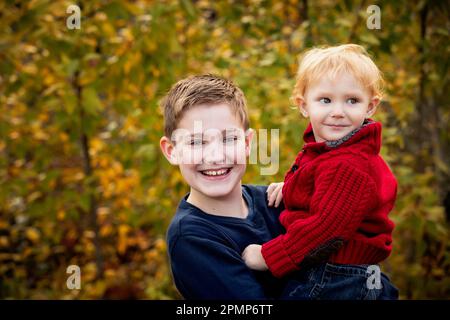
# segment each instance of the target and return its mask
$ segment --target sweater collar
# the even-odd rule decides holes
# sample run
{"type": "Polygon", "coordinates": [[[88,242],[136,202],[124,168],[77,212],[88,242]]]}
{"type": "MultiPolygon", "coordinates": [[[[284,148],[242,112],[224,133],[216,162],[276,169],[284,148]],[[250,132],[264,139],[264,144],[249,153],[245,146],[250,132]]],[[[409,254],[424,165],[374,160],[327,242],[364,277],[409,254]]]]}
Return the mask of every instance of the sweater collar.
{"type": "Polygon", "coordinates": [[[362,126],[352,131],[340,139],[332,141],[316,142],[313,132],[311,122],[308,126],[304,133],[303,138],[305,142],[303,149],[310,149],[320,153],[357,143],[361,144],[366,147],[368,153],[379,153],[381,146],[381,130],[382,128],[381,123],[375,121],[371,119],[366,119],[362,126]]]}

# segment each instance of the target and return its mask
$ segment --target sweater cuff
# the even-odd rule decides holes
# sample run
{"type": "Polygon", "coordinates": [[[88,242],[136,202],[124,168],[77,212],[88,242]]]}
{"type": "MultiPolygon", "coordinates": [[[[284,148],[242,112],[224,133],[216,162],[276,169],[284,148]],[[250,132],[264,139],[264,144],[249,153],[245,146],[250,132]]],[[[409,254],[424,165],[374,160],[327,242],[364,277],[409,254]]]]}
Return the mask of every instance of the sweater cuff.
{"type": "Polygon", "coordinates": [[[274,276],[278,278],[282,277],[288,273],[295,270],[299,270],[299,268],[292,260],[289,256],[285,249],[283,244],[283,240],[282,236],[278,236],[272,240],[263,244],[261,252],[269,269],[274,276]]]}

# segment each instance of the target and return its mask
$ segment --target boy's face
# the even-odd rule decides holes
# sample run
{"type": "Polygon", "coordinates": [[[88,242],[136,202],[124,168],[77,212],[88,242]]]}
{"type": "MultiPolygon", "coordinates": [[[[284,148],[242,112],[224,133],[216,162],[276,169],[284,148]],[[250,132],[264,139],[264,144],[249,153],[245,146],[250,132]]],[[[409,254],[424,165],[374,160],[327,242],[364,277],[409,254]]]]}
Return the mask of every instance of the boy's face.
{"type": "Polygon", "coordinates": [[[191,192],[199,192],[205,196],[213,198],[225,197],[231,193],[236,187],[240,187],[242,177],[246,169],[246,160],[250,150],[251,135],[246,135],[243,127],[238,119],[232,112],[230,107],[226,104],[217,104],[215,105],[199,105],[185,112],[171,138],[172,144],[171,157],[167,157],[171,163],[179,165],[180,170],[184,178],[191,188],[191,192]]]}
{"type": "Polygon", "coordinates": [[[369,93],[352,75],[340,73],[336,78],[332,80],[328,77],[319,80],[312,84],[305,92],[305,100],[300,100],[300,108],[303,115],[310,118],[316,142],[338,140],[362,125],[364,119],[370,117],[375,112],[379,99],[376,97],[371,97],[369,93]]]}

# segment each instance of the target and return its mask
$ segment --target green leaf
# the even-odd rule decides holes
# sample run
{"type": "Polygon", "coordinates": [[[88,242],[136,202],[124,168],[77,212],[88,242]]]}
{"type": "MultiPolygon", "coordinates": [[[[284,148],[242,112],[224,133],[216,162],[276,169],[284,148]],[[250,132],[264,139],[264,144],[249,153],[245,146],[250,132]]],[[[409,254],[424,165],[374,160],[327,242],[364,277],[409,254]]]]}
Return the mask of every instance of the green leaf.
{"type": "Polygon", "coordinates": [[[191,2],[190,0],[180,0],[180,4],[183,10],[187,15],[189,21],[192,21],[196,16],[196,12],[195,8],[191,2]]]}
{"type": "Polygon", "coordinates": [[[365,33],[360,36],[360,39],[361,41],[371,45],[378,46],[380,43],[379,39],[373,34],[375,33],[365,33]]]}
{"type": "Polygon", "coordinates": [[[84,109],[88,114],[95,115],[99,113],[102,109],[102,103],[99,98],[96,91],[92,88],[88,87],[89,88],[85,88],[82,92],[82,104],[84,109]]]}
{"type": "Polygon", "coordinates": [[[152,144],[148,144],[138,147],[140,148],[136,151],[135,156],[145,159],[149,160],[154,159],[155,155],[155,146],[152,144]]]}

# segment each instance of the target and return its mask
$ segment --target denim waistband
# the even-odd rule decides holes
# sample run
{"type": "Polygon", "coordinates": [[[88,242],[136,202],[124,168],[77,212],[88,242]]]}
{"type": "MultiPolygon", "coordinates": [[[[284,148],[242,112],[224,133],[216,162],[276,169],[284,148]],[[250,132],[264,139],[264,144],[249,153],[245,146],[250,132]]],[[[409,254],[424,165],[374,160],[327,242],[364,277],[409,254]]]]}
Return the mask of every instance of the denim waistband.
{"type": "MultiPolygon", "coordinates": [[[[357,276],[366,278],[372,273],[369,269],[370,266],[375,266],[379,267],[379,265],[374,265],[366,264],[362,265],[344,264],[340,264],[324,263],[311,268],[305,270],[301,270],[294,278],[300,279],[304,279],[308,281],[315,281],[322,282],[325,274],[331,275],[332,274],[340,275],[357,276]]],[[[381,271],[381,276],[387,278],[381,271]]]]}
{"type": "Polygon", "coordinates": [[[327,263],[322,265],[322,268],[328,272],[338,274],[348,275],[361,276],[367,277],[368,274],[369,264],[360,265],[344,264],[335,264],[327,263]]]}

